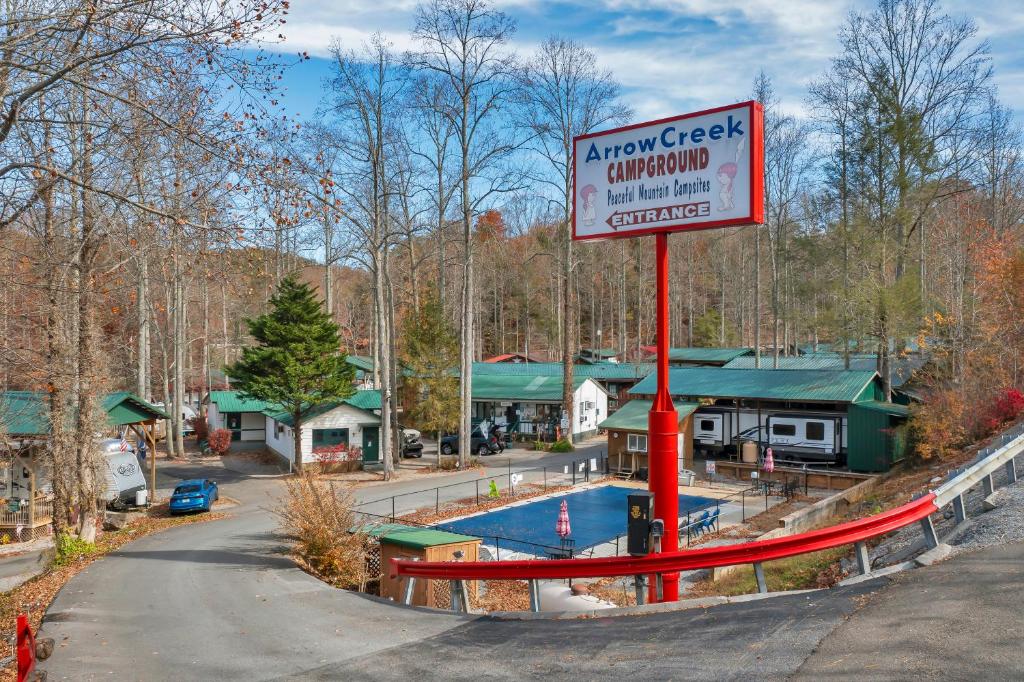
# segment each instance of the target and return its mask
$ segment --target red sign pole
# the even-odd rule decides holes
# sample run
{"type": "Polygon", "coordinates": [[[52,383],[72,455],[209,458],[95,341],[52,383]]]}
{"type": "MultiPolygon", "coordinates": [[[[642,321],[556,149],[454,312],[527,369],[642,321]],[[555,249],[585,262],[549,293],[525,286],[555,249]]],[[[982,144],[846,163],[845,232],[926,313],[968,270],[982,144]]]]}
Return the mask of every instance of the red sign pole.
{"type": "MultiPolygon", "coordinates": [[[[664,535],[661,542],[662,553],[678,551],[678,418],[669,393],[669,347],[668,256],[667,233],[661,232],[656,235],[656,272],[657,294],[656,298],[657,332],[656,342],[657,354],[657,391],[649,416],[649,441],[648,445],[649,475],[649,490],[655,495],[655,518],[663,520],[664,526],[664,535]]],[[[665,573],[663,577],[662,601],[677,601],[679,573],[665,573]]],[[[652,582],[648,601],[656,601],[655,588],[652,582]]]]}

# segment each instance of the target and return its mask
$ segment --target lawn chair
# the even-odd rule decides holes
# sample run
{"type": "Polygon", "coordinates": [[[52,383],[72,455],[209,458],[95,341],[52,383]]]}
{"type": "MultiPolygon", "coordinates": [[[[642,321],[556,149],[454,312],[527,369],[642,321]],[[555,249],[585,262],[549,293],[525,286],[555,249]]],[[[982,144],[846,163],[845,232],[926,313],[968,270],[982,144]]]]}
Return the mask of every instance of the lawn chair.
{"type": "Polygon", "coordinates": [[[720,508],[716,508],[705,523],[705,527],[711,532],[718,531],[719,527],[720,508]]]}
{"type": "Polygon", "coordinates": [[[705,526],[710,514],[706,509],[696,522],[691,525],[687,532],[692,531],[693,535],[698,537],[703,533],[705,526]]]}

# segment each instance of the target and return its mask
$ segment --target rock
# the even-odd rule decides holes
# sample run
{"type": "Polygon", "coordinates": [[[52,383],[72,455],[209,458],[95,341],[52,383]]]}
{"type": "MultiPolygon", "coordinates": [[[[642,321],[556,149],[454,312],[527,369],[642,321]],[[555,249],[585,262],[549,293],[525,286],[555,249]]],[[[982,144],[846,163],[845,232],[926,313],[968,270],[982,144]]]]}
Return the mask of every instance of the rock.
{"type": "Polygon", "coordinates": [[[128,526],[133,522],[142,517],[142,514],[138,512],[119,512],[105,511],[103,526],[104,530],[112,531],[121,530],[128,526]]]}
{"type": "Polygon", "coordinates": [[[995,500],[995,493],[991,494],[983,499],[982,503],[982,507],[985,512],[993,511],[999,507],[998,503],[995,500]]]}
{"type": "Polygon", "coordinates": [[[939,483],[943,481],[943,479],[941,476],[937,476],[930,479],[930,483],[939,483]]]}
{"type": "Polygon", "coordinates": [[[52,654],[55,644],[54,638],[43,638],[41,639],[37,639],[35,643],[36,657],[39,660],[46,660],[52,654]]]}
{"type": "Polygon", "coordinates": [[[578,596],[582,595],[589,594],[589,589],[588,585],[581,583],[574,583],[571,589],[571,594],[574,596],[578,596]]]}

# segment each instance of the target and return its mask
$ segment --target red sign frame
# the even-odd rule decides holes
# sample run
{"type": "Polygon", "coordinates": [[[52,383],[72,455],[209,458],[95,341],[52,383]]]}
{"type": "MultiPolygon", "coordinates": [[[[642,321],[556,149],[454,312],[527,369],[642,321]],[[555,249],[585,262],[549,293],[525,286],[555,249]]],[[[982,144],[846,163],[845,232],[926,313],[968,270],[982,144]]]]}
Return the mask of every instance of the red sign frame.
{"type": "Polygon", "coordinates": [[[745,225],[759,225],[764,223],[764,152],[763,107],[759,102],[752,100],[743,102],[630,125],[574,137],[573,146],[572,174],[574,191],[573,195],[572,240],[582,241],[620,239],[663,233],[694,231],[745,225]],[[575,190],[577,174],[575,150],[579,141],[650,126],[674,122],[711,114],[744,108],[749,108],[751,127],[749,139],[751,160],[751,178],[750,205],[748,215],[742,217],[677,225],[664,225],[634,230],[619,234],[577,235],[577,223],[579,194],[575,190]]]}

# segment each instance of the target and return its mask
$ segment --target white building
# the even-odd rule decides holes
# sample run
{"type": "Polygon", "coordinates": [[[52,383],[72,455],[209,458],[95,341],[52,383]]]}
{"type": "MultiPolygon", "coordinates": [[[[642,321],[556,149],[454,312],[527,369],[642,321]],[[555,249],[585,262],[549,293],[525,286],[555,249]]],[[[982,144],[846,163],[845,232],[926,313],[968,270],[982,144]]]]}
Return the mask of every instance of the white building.
{"type": "MultiPolygon", "coordinates": [[[[562,430],[562,375],[479,375],[474,374],[472,380],[473,418],[503,425],[511,433],[547,438],[562,430]]],[[[596,434],[599,423],[608,416],[608,394],[592,377],[574,377],[574,397],[575,417],[570,429],[574,441],[596,434]]]]}
{"type": "MultiPolygon", "coordinates": [[[[316,461],[315,452],[318,448],[341,444],[360,449],[363,462],[379,462],[380,415],[380,391],[360,390],[348,398],[316,407],[305,419],[302,426],[302,463],[316,461]]],[[[291,464],[295,462],[293,424],[292,415],[271,409],[263,414],[266,446],[291,464]]]]}
{"type": "Polygon", "coordinates": [[[252,449],[262,446],[266,439],[264,411],[274,408],[268,402],[243,397],[238,391],[211,391],[206,398],[208,421],[211,431],[217,429],[229,429],[232,433],[232,446],[241,449],[252,449]]]}

